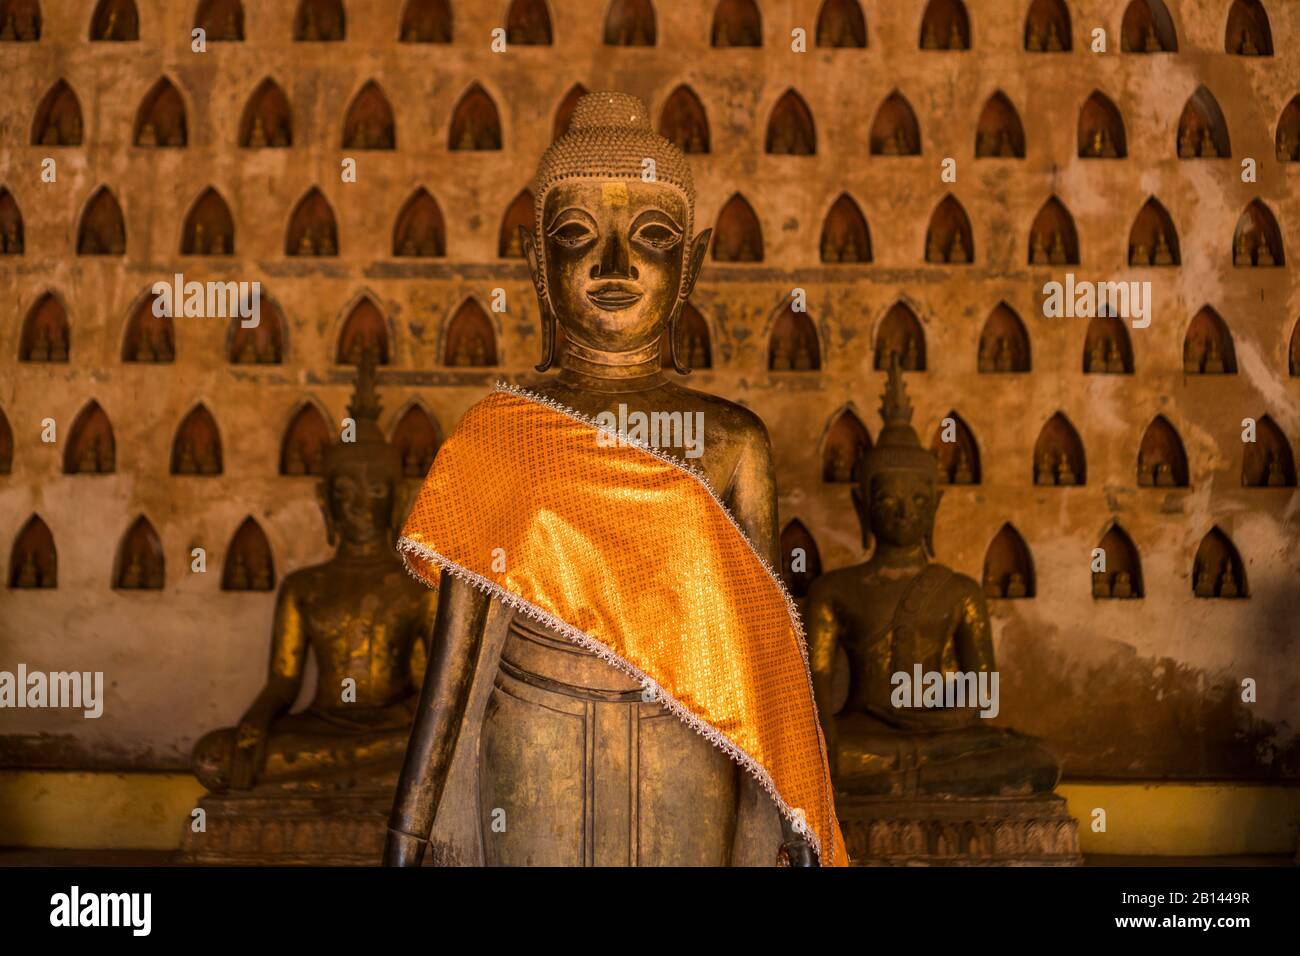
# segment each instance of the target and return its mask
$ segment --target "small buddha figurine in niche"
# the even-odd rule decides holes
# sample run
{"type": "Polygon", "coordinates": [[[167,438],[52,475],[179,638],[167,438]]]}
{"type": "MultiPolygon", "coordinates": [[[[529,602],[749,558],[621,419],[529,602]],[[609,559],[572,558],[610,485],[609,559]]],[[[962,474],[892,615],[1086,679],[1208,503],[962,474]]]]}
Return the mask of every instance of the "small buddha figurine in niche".
{"type": "MultiPolygon", "coordinates": [[[[398,768],[406,745],[436,609],[436,594],[406,575],[393,544],[400,504],[401,463],[396,449],[386,441],[377,423],[380,407],[374,384],[374,355],[363,357],[349,414],[355,420],[355,440],[329,445],[317,491],[330,542],[339,546],[330,561],[293,572],[284,579],[277,598],[267,683],[235,727],[213,731],[197,741],[191,762],[196,775],[209,790],[245,790],[264,782],[311,790],[348,786],[398,768]],[[315,657],[318,671],[316,694],[305,711],[288,713],[301,691],[308,651],[315,657]]],[[[269,585],[269,570],[240,571],[244,586],[260,581],[269,585]]]]}
{"type": "Polygon", "coordinates": [[[977,582],[931,560],[933,527],[941,492],[936,486],[936,456],[922,447],[910,423],[912,411],[896,360],[892,365],[881,408],[884,426],[876,445],[864,454],[853,495],[866,546],[874,538],[875,548],[869,561],[822,575],[809,588],[806,617],[816,693],[838,791],[856,795],[1023,795],[1051,792],[1060,776],[1059,762],[1037,739],[989,725],[974,707],[894,707],[892,676],[920,666],[923,672],[987,673],[995,670],[991,628],[983,589],[977,582]],[[834,683],[837,652],[845,650],[849,668],[848,700],[836,713],[834,683]]]}
{"type": "MultiPolygon", "coordinates": [[[[440,581],[441,595],[431,665],[391,817],[385,863],[416,866],[432,841],[440,863],[481,858],[486,865],[714,865],[818,861],[815,831],[823,862],[847,862],[829,799],[829,782],[805,665],[796,644],[767,645],[771,660],[749,664],[743,633],[719,617],[711,631],[699,615],[725,606],[713,555],[696,555],[701,574],[683,575],[636,547],[605,548],[610,533],[645,542],[686,531],[725,504],[749,552],[780,568],[775,486],[769,441],[762,420],[743,406],[669,381],[663,371],[663,337],[667,335],[674,369],[684,374],[676,330],[709,246],[710,231],[693,232],[695,197],[690,167],[677,146],[652,131],[646,105],[634,96],[603,91],[582,96],[567,131],[544,153],[533,185],[537,227],[520,231],[543,326],[541,373],[558,360],[559,372],[480,401],[443,445],[399,542],[414,573],[440,581]],[[712,727],[702,697],[680,684],[698,679],[719,682],[727,698],[751,700],[753,720],[798,715],[780,734],[825,785],[804,792],[804,806],[779,803],[780,783],[765,797],[741,767],[744,755],[715,746],[729,731],[705,738],[692,727],[712,727]],[[701,485],[676,483],[671,462],[631,443],[605,457],[590,422],[623,415],[702,414],[703,440],[693,466],[719,491],[697,515],[662,512],[701,485]],[[475,541],[476,481],[511,497],[510,544],[492,536],[508,556],[504,571],[492,571],[475,541]],[[630,563],[645,597],[642,610],[619,603],[577,635],[590,589],[627,586],[630,563]],[[792,663],[807,694],[775,695],[755,675],[782,660],[792,663]],[[654,501],[615,492],[642,467],[654,467],[666,483],[654,501]],[[729,663],[726,675],[710,664],[660,671],[662,656],[693,655],[706,649],[729,663]],[[515,466],[497,469],[494,435],[519,416],[521,431],[508,451],[515,466]],[[448,511],[425,510],[425,494],[445,483],[463,498],[448,511]],[[442,830],[446,815],[472,806],[463,848],[442,830]],[[638,633],[657,635],[636,669],[653,676],[639,681],[626,664],[638,633]],[[597,488],[635,508],[586,510],[583,496],[597,488]],[[573,450],[532,436],[537,421],[574,438],[573,450]],[[561,572],[576,598],[527,585],[561,572]],[[515,477],[536,466],[555,476],[542,487],[515,477]],[[581,453],[595,470],[563,477],[566,463],[581,453]],[[544,531],[558,516],[584,540],[544,531]],[[640,171],[645,157],[654,158],[658,177],[645,182],[640,171]],[[582,563],[597,553],[600,573],[582,573],[582,563]],[[697,588],[694,603],[678,599],[678,588],[697,588]],[[604,473],[605,460],[625,466],[619,474],[604,473]],[[496,826],[494,808],[504,809],[507,828],[496,826]],[[664,704],[666,694],[696,718],[664,704]],[[504,622],[489,643],[489,620],[504,622]],[[766,824],[748,828],[756,813],[766,824]]],[[[755,602],[779,594],[777,578],[753,578],[755,602]]]]}
{"type": "Polygon", "coordinates": [[[1252,245],[1250,239],[1244,231],[1238,235],[1234,250],[1234,265],[1250,267],[1254,265],[1254,259],[1252,253],[1252,245]]]}

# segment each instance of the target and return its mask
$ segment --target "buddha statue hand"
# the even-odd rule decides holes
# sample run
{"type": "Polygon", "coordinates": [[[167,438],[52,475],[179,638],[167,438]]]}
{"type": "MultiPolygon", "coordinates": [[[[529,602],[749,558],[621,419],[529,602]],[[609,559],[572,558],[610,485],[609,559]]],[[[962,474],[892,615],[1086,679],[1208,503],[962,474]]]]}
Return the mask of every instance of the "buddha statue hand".
{"type": "MultiPolygon", "coordinates": [[[[808,841],[790,820],[781,817],[782,841],[778,855],[778,862],[794,867],[818,867],[819,862],[808,841]]],[[[795,813],[799,819],[801,827],[807,827],[802,810],[796,808],[795,813]]]]}
{"type": "Polygon", "coordinates": [[[389,827],[382,862],[382,866],[420,867],[428,841],[399,830],[389,827]]]}
{"type": "Polygon", "coordinates": [[[808,841],[802,838],[797,837],[782,843],[780,851],[789,867],[804,867],[811,868],[820,866],[817,857],[808,841]]]}
{"type": "Polygon", "coordinates": [[[243,717],[235,731],[233,748],[230,761],[230,788],[237,790],[251,789],[264,764],[271,720],[269,715],[251,712],[243,717]]]}

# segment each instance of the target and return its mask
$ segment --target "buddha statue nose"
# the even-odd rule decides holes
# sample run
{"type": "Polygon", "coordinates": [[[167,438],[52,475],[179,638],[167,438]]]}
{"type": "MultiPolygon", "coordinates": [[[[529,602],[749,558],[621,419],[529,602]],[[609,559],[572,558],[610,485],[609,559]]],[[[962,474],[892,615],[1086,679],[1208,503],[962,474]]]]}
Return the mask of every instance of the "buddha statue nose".
{"type": "Polygon", "coordinates": [[[602,249],[599,262],[593,266],[591,274],[592,279],[637,279],[637,271],[631,266],[627,244],[624,236],[616,230],[610,233],[602,249]]]}

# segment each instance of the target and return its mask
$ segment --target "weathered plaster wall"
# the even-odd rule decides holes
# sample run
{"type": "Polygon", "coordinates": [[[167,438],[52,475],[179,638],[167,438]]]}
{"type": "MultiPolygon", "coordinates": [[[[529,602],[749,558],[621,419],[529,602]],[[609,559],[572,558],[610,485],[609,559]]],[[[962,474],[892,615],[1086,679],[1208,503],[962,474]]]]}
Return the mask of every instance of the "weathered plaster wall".
{"type": "Polygon", "coordinates": [[[1300,305],[1290,262],[1300,253],[1300,164],[1279,165],[1272,144],[1278,116],[1300,87],[1300,8],[1266,3],[1278,56],[1246,59],[1222,52],[1228,2],[1170,4],[1181,52],[1147,57],[1119,53],[1120,0],[1072,2],[1074,52],[1039,56],[1021,49],[1026,1],[972,3],[973,50],[923,53],[916,48],[923,3],[865,0],[869,48],[791,54],[789,29],[813,30],[818,2],[763,0],[764,47],[754,50],[709,48],[710,3],[658,3],[658,46],[646,50],[602,45],[603,0],[552,4],[555,46],[488,50],[505,5],[456,2],[453,45],[397,44],[398,0],[348,1],[348,38],[341,44],[293,44],[290,0],[246,4],[246,41],[190,52],[193,3],[142,0],[139,43],[87,43],[92,1],[46,2],[40,43],[0,43],[0,183],[14,194],[26,222],[26,254],[0,259],[0,404],[16,435],[12,475],[0,476],[0,561],[8,581],[10,540],[34,512],[52,528],[59,554],[58,590],[0,589],[0,668],[104,670],[110,690],[100,721],[52,711],[3,712],[0,753],[10,765],[181,767],[197,735],[235,720],[261,685],[274,594],[220,591],[219,564],[238,524],[252,514],[269,537],[278,576],[328,555],[311,480],[276,473],[281,435],[300,402],[317,401],[334,423],[345,414],[350,370],[332,363],[339,326],[361,294],[372,295],[387,319],[394,364],[380,374],[387,426],[417,400],[448,430],[496,378],[521,376],[537,358],[536,308],[522,263],[496,258],[499,221],[549,141],[554,112],[573,84],[640,93],[657,116],[677,84],[688,83],[708,110],[713,153],[694,157],[700,229],[740,190],[762,220],[764,262],[707,265],[693,301],[710,325],[715,370],[693,374],[692,384],[746,402],[765,418],[775,442],[782,522],[798,517],[812,530],[828,569],[863,557],[847,486],[822,483],[821,439],[840,408],[851,405],[875,435],[882,374],[871,370],[874,330],[894,301],[908,301],[925,326],[929,370],[906,376],[923,439],[955,408],[978,440],[984,482],[947,489],[936,534],[940,558],[976,578],[997,529],[1010,520],[1032,549],[1038,592],[1032,600],[994,602],[1006,724],[1048,736],[1076,776],[1262,777],[1300,774],[1300,541],[1296,490],[1241,488],[1240,419],[1271,414],[1295,446],[1300,434],[1300,379],[1287,377],[1286,348],[1300,305]],[[1131,331],[1136,375],[1084,376],[1081,366],[1086,320],[1041,318],[1041,283],[1068,270],[1026,266],[1029,224],[1051,194],[1067,205],[1079,233],[1082,279],[1151,278],[1156,301],[1151,328],[1131,331]],[[179,270],[191,279],[259,279],[288,319],[288,346],[283,366],[230,366],[223,319],[179,319],[174,365],[128,365],[119,359],[126,320],[152,283],[179,270]],[[90,398],[104,406],[117,436],[117,473],[92,477],[61,474],[62,447],[39,442],[40,419],[53,416],[64,430],[90,398]],[[495,320],[501,369],[456,371],[440,364],[446,320],[471,295],[485,306],[494,287],[506,289],[509,309],[495,320]],[[397,150],[357,153],[359,182],[340,183],[341,129],[348,101],[373,78],[396,111],[397,150]],[[795,286],[806,289],[824,360],[819,373],[767,372],[768,328],[795,286]],[[1059,409],[1078,427],[1088,458],[1086,487],[1035,489],[1030,455],[1040,425],[1059,409]],[[1089,552],[1116,518],[1140,551],[1147,596],[1134,602],[1092,599],[1089,552]],[[1231,536],[1245,563],[1252,596],[1239,602],[1193,598],[1190,569],[1201,537],[1216,524],[1231,536]],[[225,473],[215,478],[168,475],[169,449],[179,420],[200,400],[215,414],[225,447],[225,473]],[[1215,94],[1231,129],[1232,160],[1179,161],[1174,132],[1187,97],[1202,83],[1215,94]],[[164,591],[114,591],[110,580],[117,541],[140,513],[160,532],[168,565],[164,591]],[[154,151],[129,145],[138,102],[161,75],[177,83],[188,113],[189,147],[154,151]],[[1014,307],[1030,330],[1034,369],[1027,376],[977,373],[980,327],[1000,299],[1014,307]],[[1136,446],[1156,412],[1177,426],[1191,463],[1190,489],[1136,488],[1136,446]],[[267,75],[282,85],[294,111],[292,149],[239,150],[236,132],[246,99],[267,75]],[[1212,305],[1231,327],[1241,372],[1198,379],[1182,374],[1182,334],[1202,304],[1212,305]],[[448,225],[445,260],[391,258],[394,216],[418,185],[435,195],[448,225]],[[1256,197],[1278,216],[1290,264],[1274,271],[1233,269],[1230,248],[1236,217],[1256,197]],[[21,319],[47,289],[67,304],[73,340],[67,366],[18,362],[21,319]],[[226,260],[178,255],[184,213],[210,184],[234,213],[237,255],[226,260]],[[874,263],[826,267],[817,254],[823,216],[843,190],[854,196],[870,223],[874,263]],[[1125,264],[1129,226],[1148,195],[1170,210],[1182,246],[1181,268],[1132,270],[1125,264]],[[339,226],[339,257],[287,259],[282,250],[290,209],[314,185],[330,200],[339,226]],[[448,124],[457,99],[475,81],[496,100],[505,147],[498,153],[448,151],[448,124]],[[1124,114],[1129,158],[1107,163],[1076,158],[1077,109],[1100,88],[1124,114]],[[125,257],[75,256],[79,210],[101,183],[111,187],[126,213],[125,257]],[[972,266],[926,265],[923,253],[930,212],[949,191],[964,204],[975,234],[972,266]],[[86,124],[83,147],[29,146],[35,105],[59,77],[76,90],[86,124]],[[879,103],[895,88],[908,97],[922,127],[920,157],[869,157],[866,134],[879,103]],[[1026,126],[1025,160],[975,160],[975,120],[995,89],[1007,95],[1026,126]],[[815,157],[765,155],[762,134],[773,103],[793,86],[816,118],[815,157]],[[1259,703],[1235,704],[1239,680],[1259,680],[1259,703]],[[189,549],[208,548],[209,573],[189,574],[189,549]],[[1092,27],[1107,29],[1109,53],[1087,52],[1092,27]],[[941,158],[957,158],[957,184],[939,182],[941,158]],[[1259,183],[1240,182],[1241,158],[1258,160],[1259,183]],[[57,184],[39,181],[44,156],[58,160],[57,184]]]}

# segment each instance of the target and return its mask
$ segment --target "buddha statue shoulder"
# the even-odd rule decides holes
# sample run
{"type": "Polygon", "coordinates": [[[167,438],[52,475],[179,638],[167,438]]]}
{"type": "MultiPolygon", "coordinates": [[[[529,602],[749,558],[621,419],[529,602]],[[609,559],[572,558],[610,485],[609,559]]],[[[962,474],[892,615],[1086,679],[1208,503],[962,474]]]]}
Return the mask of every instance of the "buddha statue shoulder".
{"type": "Polygon", "coordinates": [[[198,740],[191,763],[200,781],[211,790],[247,789],[264,782],[311,789],[352,786],[396,773],[408,738],[436,609],[436,594],[408,576],[394,548],[402,470],[397,450],[386,441],[377,423],[380,408],[374,386],[374,354],[362,356],[356,392],[349,408],[356,440],[336,442],[326,450],[317,495],[335,554],[328,562],[292,572],[282,581],[277,598],[266,684],[235,727],[213,731],[198,740]],[[317,678],[314,697],[304,711],[289,713],[302,688],[309,653],[316,660],[317,678]]]}
{"type": "Polygon", "coordinates": [[[878,441],[861,461],[852,494],[866,548],[875,546],[867,562],[826,573],[814,581],[807,596],[806,614],[816,691],[837,790],[860,795],[1020,795],[1052,791],[1059,777],[1059,762],[1037,739],[988,723],[997,714],[999,689],[990,622],[984,593],[975,580],[932,560],[934,523],[941,496],[936,455],[922,447],[910,423],[912,411],[896,356],[892,362],[881,408],[884,425],[878,441]],[[848,695],[841,708],[834,697],[836,661],[842,651],[848,663],[848,695]]]}
{"type": "MultiPolygon", "coordinates": [[[[441,801],[470,798],[444,792],[458,738],[477,734],[475,775],[483,862],[489,865],[726,865],[740,858],[740,809],[756,781],[772,796],[767,859],[813,866],[818,848],[814,805],[792,807],[784,755],[757,753],[756,737],[718,732],[718,715],[760,691],[705,643],[711,614],[718,642],[734,636],[740,651],[763,624],[726,619],[732,563],[738,559],[772,611],[767,624],[790,627],[771,566],[778,552],[775,484],[768,433],[758,415],[737,404],[667,379],[660,344],[669,335],[675,371],[688,372],[676,350],[676,327],[708,248],[709,232],[693,233],[694,194],[689,166],[677,147],[652,131],[645,105],[632,95],[595,92],[578,102],[568,131],[543,155],[534,185],[536,228],[520,234],[543,318],[542,357],[537,378],[495,393],[468,413],[440,452],[422,494],[496,497],[511,501],[510,515],[490,518],[467,504],[459,521],[423,514],[419,498],[401,538],[414,572],[439,580],[440,601],[430,666],[392,814],[385,863],[419,864],[441,801]],[[479,659],[489,604],[497,598],[513,610],[498,659],[479,659]],[[457,463],[495,432],[510,436],[500,467],[466,468],[457,480],[457,463]],[[473,683],[491,679],[491,696],[476,727],[461,728],[473,683]],[[538,479],[496,492],[497,473],[529,470],[538,479]],[[474,563],[500,543],[501,567],[474,563]],[[474,538],[467,526],[491,528],[474,538]],[[510,823],[494,827],[494,812],[510,823]]],[[[823,766],[810,681],[792,662],[784,687],[806,705],[806,720],[783,740],[816,767],[823,766]]],[[[776,711],[772,699],[757,698],[754,709],[776,711]]]]}

